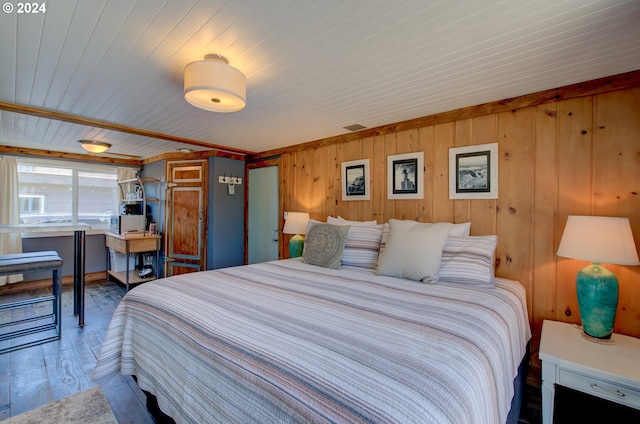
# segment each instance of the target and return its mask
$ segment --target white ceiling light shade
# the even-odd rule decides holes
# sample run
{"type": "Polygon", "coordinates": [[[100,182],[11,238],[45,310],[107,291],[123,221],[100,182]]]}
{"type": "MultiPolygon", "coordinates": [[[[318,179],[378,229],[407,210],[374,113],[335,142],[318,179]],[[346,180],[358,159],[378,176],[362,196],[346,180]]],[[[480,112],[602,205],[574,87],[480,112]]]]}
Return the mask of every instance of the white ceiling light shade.
{"type": "Polygon", "coordinates": [[[79,142],[83,148],[87,151],[91,153],[103,153],[107,151],[111,146],[111,144],[103,142],[91,140],[79,140],[79,142]]]}
{"type": "Polygon", "coordinates": [[[217,54],[207,54],[203,60],[189,63],[185,66],[184,75],[184,91],[186,101],[192,105],[201,109],[216,112],[234,112],[244,109],[246,102],[246,78],[242,72],[231,66],[226,58],[217,54]]]}

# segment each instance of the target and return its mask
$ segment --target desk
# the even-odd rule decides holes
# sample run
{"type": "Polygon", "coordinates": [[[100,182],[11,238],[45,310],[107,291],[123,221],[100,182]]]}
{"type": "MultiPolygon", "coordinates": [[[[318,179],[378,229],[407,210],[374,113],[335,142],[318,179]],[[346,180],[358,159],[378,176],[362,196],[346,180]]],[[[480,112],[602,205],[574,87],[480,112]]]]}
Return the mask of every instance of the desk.
{"type": "Polygon", "coordinates": [[[80,223],[52,223],[50,224],[18,224],[0,225],[0,233],[52,232],[63,232],[74,231],[74,315],[78,316],[78,327],[84,327],[84,291],[85,283],[84,279],[85,267],[85,231],[91,229],[90,224],[80,223]]]}
{"type": "Polygon", "coordinates": [[[128,236],[112,233],[106,233],[105,238],[106,246],[126,255],[126,265],[124,273],[112,270],[106,271],[109,275],[124,283],[127,291],[129,290],[129,285],[133,283],[140,283],[156,279],[156,276],[160,265],[159,260],[159,255],[161,236],[144,234],[142,235],[128,236]],[[155,252],[156,262],[156,268],[155,275],[149,278],[140,278],[135,270],[130,270],[128,257],[129,253],[134,253],[151,252],[155,252]]]}

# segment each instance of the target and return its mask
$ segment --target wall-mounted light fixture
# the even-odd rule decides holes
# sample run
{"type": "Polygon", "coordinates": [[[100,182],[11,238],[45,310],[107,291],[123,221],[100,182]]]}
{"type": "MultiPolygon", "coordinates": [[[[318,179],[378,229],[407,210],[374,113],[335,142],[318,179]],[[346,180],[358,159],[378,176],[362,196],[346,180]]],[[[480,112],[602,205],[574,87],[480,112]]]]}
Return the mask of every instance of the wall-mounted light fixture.
{"type": "Polygon", "coordinates": [[[229,65],[229,61],[223,56],[216,54],[207,54],[203,60],[191,62],[184,67],[184,93],[186,101],[198,108],[215,112],[233,112],[243,110],[246,104],[246,77],[241,71],[229,65]]]}
{"type": "Polygon", "coordinates": [[[109,143],[92,140],[79,140],[79,142],[84,149],[88,152],[93,153],[103,153],[107,151],[111,146],[109,143]]]}

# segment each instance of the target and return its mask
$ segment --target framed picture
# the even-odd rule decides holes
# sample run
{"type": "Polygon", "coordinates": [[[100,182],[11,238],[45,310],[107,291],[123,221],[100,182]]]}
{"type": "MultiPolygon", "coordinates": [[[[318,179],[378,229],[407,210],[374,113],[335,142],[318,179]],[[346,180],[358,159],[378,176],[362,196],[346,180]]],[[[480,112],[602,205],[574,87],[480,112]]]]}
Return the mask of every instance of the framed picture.
{"type": "Polygon", "coordinates": [[[423,199],[424,169],[424,152],[415,152],[412,153],[387,156],[387,199],[423,199]]]}
{"type": "Polygon", "coordinates": [[[370,180],[369,173],[369,159],[365,159],[353,161],[342,162],[342,201],[361,200],[370,200],[370,189],[369,185],[370,180]]]}
{"type": "Polygon", "coordinates": [[[489,144],[467,146],[456,148],[449,149],[449,199],[497,199],[498,195],[498,143],[491,143],[489,144]]]}

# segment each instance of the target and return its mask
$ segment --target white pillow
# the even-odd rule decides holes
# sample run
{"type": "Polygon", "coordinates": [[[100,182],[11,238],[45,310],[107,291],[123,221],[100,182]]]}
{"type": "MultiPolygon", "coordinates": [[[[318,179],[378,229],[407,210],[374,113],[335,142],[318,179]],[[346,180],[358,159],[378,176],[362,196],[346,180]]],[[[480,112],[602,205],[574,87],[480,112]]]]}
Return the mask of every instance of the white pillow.
{"type": "Polygon", "coordinates": [[[389,224],[389,234],[385,248],[379,255],[377,266],[377,273],[381,275],[404,278],[417,281],[428,282],[435,282],[438,277],[443,248],[451,229],[451,223],[422,223],[414,221],[390,219],[389,224]]]}
{"type": "Polygon", "coordinates": [[[366,221],[355,221],[347,220],[339,216],[336,218],[332,216],[328,216],[327,219],[327,223],[329,223],[335,225],[351,225],[353,226],[358,225],[362,225],[366,226],[371,225],[377,225],[377,221],[376,220],[366,221]]]}
{"type": "Polygon", "coordinates": [[[467,237],[471,234],[470,233],[471,222],[465,222],[467,223],[453,224],[452,225],[450,233],[450,236],[457,237],[467,237]]]}
{"type": "MultiPolygon", "coordinates": [[[[470,233],[471,222],[466,222],[468,223],[451,224],[451,228],[449,236],[460,237],[468,237],[470,233]]],[[[389,230],[389,223],[384,223],[383,227],[379,250],[379,256],[384,251],[386,244],[388,240],[389,230]]]]}
{"type": "Polygon", "coordinates": [[[438,280],[442,282],[455,283],[475,286],[485,288],[494,288],[494,255],[497,243],[497,235],[490,235],[488,236],[458,237],[448,237],[444,247],[440,267],[438,280]]]}

